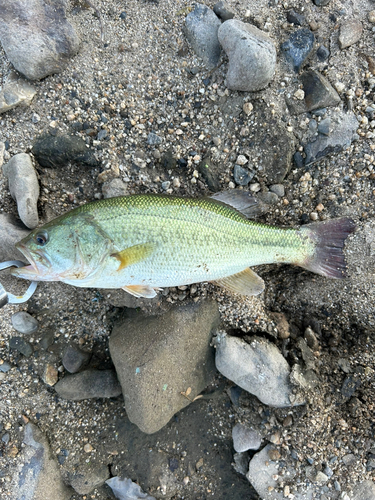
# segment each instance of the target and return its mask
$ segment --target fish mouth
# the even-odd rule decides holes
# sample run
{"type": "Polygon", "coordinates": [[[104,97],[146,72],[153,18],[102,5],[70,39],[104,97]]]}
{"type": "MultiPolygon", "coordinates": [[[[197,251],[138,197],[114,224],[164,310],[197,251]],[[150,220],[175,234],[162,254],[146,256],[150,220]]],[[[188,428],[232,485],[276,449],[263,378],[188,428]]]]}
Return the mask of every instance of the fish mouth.
{"type": "Polygon", "coordinates": [[[38,279],[41,275],[43,268],[50,268],[51,264],[48,258],[39,251],[34,252],[38,255],[38,259],[42,267],[41,269],[38,265],[32,253],[23,243],[20,242],[15,245],[18,250],[26,257],[30,264],[23,267],[12,270],[11,274],[15,276],[20,277],[38,279]]]}

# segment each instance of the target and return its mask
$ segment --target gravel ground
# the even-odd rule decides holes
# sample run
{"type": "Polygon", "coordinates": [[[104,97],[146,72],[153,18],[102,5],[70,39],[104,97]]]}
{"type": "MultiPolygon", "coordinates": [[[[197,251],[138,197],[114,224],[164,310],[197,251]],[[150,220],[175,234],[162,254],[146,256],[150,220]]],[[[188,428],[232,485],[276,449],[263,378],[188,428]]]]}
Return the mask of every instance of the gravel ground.
{"type": "MultiPolygon", "coordinates": [[[[322,64],[314,54],[309,62],[338,89],[344,108],[352,108],[358,119],[357,139],[346,151],[334,153],[308,167],[294,165],[282,182],[285,191],[259,220],[281,226],[296,226],[307,221],[351,215],[359,226],[348,245],[349,278],[341,282],[327,280],[290,266],[261,266],[256,270],[266,281],[266,290],[260,297],[243,299],[208,284],[193,285],[185,290],[170,290],[161,296],[163,305],[211,297],[218,301],[224,327],[233,335],[244,336],[256,333],[274,341],[291,363],[303,358],[298,340],[310,325],[318,338],[312,361],[317,383],[306,392],[307,405],[283,410],[268,408],[244,391],[234,405],[230,382],[219,375],[201,399],[180,412],[174,421],[153,436],[145,435],[127,421],[122,398],[75,402],[58,399],[54,390],[43,381],[46,364],[54,365],[62,376],[61,354],[70,340],[94,353],[94,366],[111,366],[107,343],[113,323],[120,313],[107,292],[77,289],[58,283],[41,284],[28,304],[0,310],[0,359],[13,367],[0,377],[0,426],[2,438],[0,445],[0,489],[3,498],[12,499],[12,469],[22,449],[23,428],[28,421],[35,422],[48,437],[53,454],[58,457],[63,476],[68,482],[79,471],[98,470],[103,463],[113,476],[120,475],[137,480],[143,489],[160,498],[195,500],[211,498],[259,499],[246,478],[234,471],[231,430],[235,422],[259,424],[264,440],[276,446],[287,472],[292,452],[295,477],[281,483],[284,494],[309,481],[310,467],[329,476],[319,498],[345,498],[363,479],[375,480],[374,403],[375,399],[374,268],[374,123],[366,110],[374,102],[375,66],[372,58],[375,32],[367,14],[375,4],[366,0],[351,2],[332,0],[327,7],[317,8],[311,0],[227,2],[237,19],[253,23],[268,33],[278,47],[292,32],[285,15],[291,7],[304,15],[319,42],[329,47],[332,56],[322,64]],[[40,323],[39,331],[27,338],[36,351],[28,358],[8,346],[15,333],[10,318],[17,310],[28,310],[40,323]],[[337,41],[339,24],[350,18],[362,21],[364,29],[359,43],[340,51],[337,41]],[[289,321],[291,336],[280,340],[271,312],[283,312],[289,321]],[[169,472],[163,476],[151,454],[169,458],[169,472]],[[342,385],[349,376],[356,389],[348,395],[342,385]],[[51,338],[53,342],[46,351],[42,346],[51,338]]],[[[95,1],[104,21],[104,45],[101,40],[99,20],[85,1],[71,0],[68,13],[81,39],[80,51],[64,72],[33,83],[38,91],[31,105],[0,115],[0,141],[6,142],[5,161],[17,153],[30,152],[33,142],[42,131],[53,130],[80,135],[92,147],[100,163],[97,169],[69,164],[56,170],[36,166],[40,182],[39,215],[42,223],[80,204],[100,198],[112,179],[122,179],[128,193],[164,192],[184,196],[206,196],[210,190],[198,167],[207,156],[221,190],[234,187],[233,169],[238,155],[246,155],[256,172],[250,188],[261,193],[270,192],[260,156],[249,144],[253,129],[263,127],[272,135],[272,122],[285,123],[297,150],[313,118],[312,114],[290,115],[284,99],[298,90],[298,79],[282,61],[279,51],[276,73],[267,89],[255,93],[230,91],[225,86],[227,59],[223,54],[218,68],[208,72],[189,46],[183,32],[185,17],[192,4],[176,1],[95,1]],[[163,141],[157,146],[147,144],[148,133],[155,132],[163,141]],[[254,110],[247,116],[241,108],[251,101],[254,110]]],[[[0,211],[14,214],[18,213],[4,177],[0,177],[0,211]]],[[[74,494],[71,500],[112,498],[108,487],[100,487],[85,495],[74,494]]],[[[0,84],[6,82],[12,67],[0,48],[0,84]]],[[[12,287],[21,285],[5,277],[3,282],[12,287]]]]}

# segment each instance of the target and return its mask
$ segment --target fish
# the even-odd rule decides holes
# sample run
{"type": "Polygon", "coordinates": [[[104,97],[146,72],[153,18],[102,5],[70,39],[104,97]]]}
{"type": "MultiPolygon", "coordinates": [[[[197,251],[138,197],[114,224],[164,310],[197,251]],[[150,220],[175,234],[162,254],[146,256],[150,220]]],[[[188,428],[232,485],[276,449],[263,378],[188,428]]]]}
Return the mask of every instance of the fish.
{"type": "Polygon", "coordinates": [[[154,194],[139,194],[98,200],[82,205],[36,229],[15,245],[31,264],[11,271],[14,276],[35,281],[60,281],[78,287],[116,289],[120,288],[137,297],[154,298],[163,287],[174,287],[203,282],[213,282],[232,292],[247,296],[259,295],[265,288],[264,280],[250,268],[258,265],[276,263],[293,264],[329,278],[345,278],[347,269],[343,249],[347,238],[355,229],[355,222],[348,217],[307,224],[297,228],[282,228],[257,222],[249,218],[259,209],[259,202],[247,192],[239,190],[229,190],[204,198],[188,198],[154,194]]]}

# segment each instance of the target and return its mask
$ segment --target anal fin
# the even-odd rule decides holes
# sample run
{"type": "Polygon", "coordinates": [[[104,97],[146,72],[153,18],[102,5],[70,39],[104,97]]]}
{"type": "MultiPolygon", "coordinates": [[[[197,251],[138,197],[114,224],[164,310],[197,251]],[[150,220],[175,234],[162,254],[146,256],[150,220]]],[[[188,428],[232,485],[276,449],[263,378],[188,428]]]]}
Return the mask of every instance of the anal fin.
{"type": "Polygon", "coordinates": [[[264,290],[265,286],[263,279],[259,277],[256,273],[249,268],[247,268],[241,272],[221,279],[216,281],[217,284],[221,286],[234,293],[238,293],[242,295],[250,296],[259,295],[264,290]]]}
{"type": "Polygon", "coordinates": [[[119,252],[111,254],[111,258],[112,256],[121,262],[117,271],[120,271],[125,268],[131,265],[141,261],[147,258],[151,254],[154,249],[154,244],[150,243],[143,243],[145,244],[140,244],[129,247],[119,252]]]}
{"type": "Polygon", "coordinates": [[[130,286],[126,286],[122,287],[123,290],[136,297],[141,298],[141,297],[146,298],[154,298],[157,294],[157,293],[154,288],[153,288],[148,285],[128,285],[130,286]]]}

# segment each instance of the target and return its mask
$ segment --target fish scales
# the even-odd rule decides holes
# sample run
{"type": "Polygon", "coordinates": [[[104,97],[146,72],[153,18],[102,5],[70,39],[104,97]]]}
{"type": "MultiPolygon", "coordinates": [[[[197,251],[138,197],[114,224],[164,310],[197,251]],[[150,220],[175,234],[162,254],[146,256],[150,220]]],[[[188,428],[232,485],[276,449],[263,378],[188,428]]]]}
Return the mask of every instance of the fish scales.
{"type": "Polygon", "coordinates": [[[233,291],[249,295],[262,292],[264,286],[263,280],[248,268],[255,265],[281,262],[296,264],[323,275],[333,277],[344,277],[346,267],[342,249],[346,238],[354,229],[354,222],[346,218],[305,226],[299,229],[274,227],[249,220],[241,213],[227,203],[236,204],[238,199],[242,205],[251,198],[244,192],[231,192],[229,198],[224,192],[221,198],[190,199],[157,195],[136,195],[100,200],[79,207],[34,231],[17,245],[30,261],[32,265],[12,271],[16,276],[40,280],[59,280],[79,287],[122,288],[138,296],[152,297],[158,287],[185,285],[203,281],[215,281],[233,291]]]}

